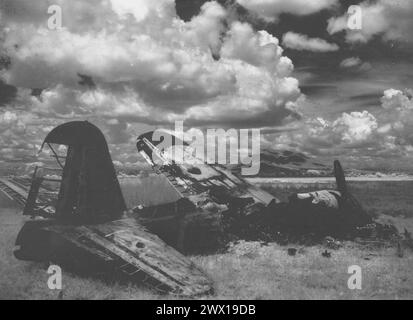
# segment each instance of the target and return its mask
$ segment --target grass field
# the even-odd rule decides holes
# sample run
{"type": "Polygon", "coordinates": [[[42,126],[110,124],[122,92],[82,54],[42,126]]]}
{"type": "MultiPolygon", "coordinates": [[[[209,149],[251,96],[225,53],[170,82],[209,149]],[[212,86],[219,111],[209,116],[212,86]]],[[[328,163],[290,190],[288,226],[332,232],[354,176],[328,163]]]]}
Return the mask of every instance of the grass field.
{"type": "MultiPolygon", "coordinates": [[[[289,246],[284,247],[274,244],[262,246],[256,243],[242,243],[234,246],[225,254],[191,257],[215,282],[215,294],[203,299],[399,299],[413,299],[413,255],[411,251],[405,250],[403,259],[398,257],[396,248],[392,246],[378,247],[367,247],[348,242],[338,250],[332,251],[331,259],[325,258],[320,254],[326,249],[322,246],[306,247],[296,247],[299,253],[293,258],[286,253],[289,246]],[[354,291],[347,288],[347,281],[350,275],[346,272],[351,265],[359,265],[363,272],[363,289],[354,291]]],[[[17,261],[12,254],[15,238],[23,222],[19,209],[11,202],[0,195],[0,299],[56,299],[60,293],[47,289],[47,265],[17,261]]],[[[383,220],[392,220],[401,230],[406,227],[413,231],[413,183],[372,183],[355,183],[351,185],[353,192],[370,213],[377,215],[383,220]]],[[[159,296],[147,289],[136,285],[126,285],[106,283],[96,279],[86,278],[63,272],[63,299],[176,299],[172,296],[159,296]]],[[[266,188],[281,198],[287,197],[289,193],[311,189],[316,186],[265,185],[266,188]]],[[[141,193],[133,181],[134,190],[129,191],[132,197],[138,197],[141,193]]],[[[153,190],[146,189],[148,199],[153,190]]],[[[160,187],[154,182],[153,189],[160,187]]],[[[131,202],[136,202],[136,198],[132,198],[131,202]]]]}

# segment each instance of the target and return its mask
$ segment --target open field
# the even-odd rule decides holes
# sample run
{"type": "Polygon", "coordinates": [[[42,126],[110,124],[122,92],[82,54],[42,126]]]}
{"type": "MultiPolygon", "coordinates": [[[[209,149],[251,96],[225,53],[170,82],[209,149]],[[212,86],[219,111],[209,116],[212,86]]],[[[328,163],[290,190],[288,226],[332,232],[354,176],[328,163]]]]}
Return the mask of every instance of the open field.
{"type": "MultiPolygon", "coordinates": [[[[215,295],[205,298],[220,299],[391,299],[413,299],[413,253],[406,249],[403,258],[398,258],[396,248],[392,246],[369,248],[348,242],[340,249],[333,251],[331,259],[325,258],[320,254],[326,249],[322,246],[306,247],[294,247],[300,250],[295,257],[291,257],[286,253],[288,248],[273,244],[262,246],[256,243],[242,243],[230,249],[228,253],[190,258],[207,272],[215,282],[215,295]],[[363,271],[363,290],[350,291],[347,286],[348,275],[347,270],[350,265],[359,265],[363,271]]],[[[19,209],[10,201],[0,195],[0,299],[56,299],[59,293],[47,289],[47,265],[17,261],[12,254],[15,238],[23,222],[19,209]]],[[[413,232],[413,182],[396,183],[374,182],[362,183],[358,182],[351,185],[352,190],[369,212],[379,216],[383,220],[392,220],[401,230],[406,227],[413,232]],[[381,216],[384,212],[388,216],[381,216]]],[[[156,299],[160,298],[173,299],[177,297],[155,295],[150,290],[134,285],[126,285],[105,283],[97,279],[85,278],[63,272],[63,299],[156,299]]],[[[265,185],[267,189],[284,199],[292,192],[311,190],[315,185],[265,185]]],[[[151,191],[146,183],[140,185],[149,197],[152,192],[159,192],[159,186],[155,182],[151,191]]],[[[133,183],[133,190],[128,191],[137,198],[141,190],[133,183]]]]}

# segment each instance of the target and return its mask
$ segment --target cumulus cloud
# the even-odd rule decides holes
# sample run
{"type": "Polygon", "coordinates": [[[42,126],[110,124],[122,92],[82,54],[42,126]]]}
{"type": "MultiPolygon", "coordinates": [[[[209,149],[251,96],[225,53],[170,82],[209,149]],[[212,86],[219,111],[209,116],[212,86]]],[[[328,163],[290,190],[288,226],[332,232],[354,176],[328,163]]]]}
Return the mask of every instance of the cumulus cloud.
{"type": "Polygon", "coordinates": [[[291,76],[294,68],[292,61],[283,55],[278,39],[264,31],[257,31],[249,24],[235,21],[224,7],[214,1],[205,3],[197,16],[186,22],[177,17],[174,0],[92,0],[88,1],[74,0],[3,0],[0,10],[0,53],[10,58],[10,64],[0,70],[0,81],[19,88],[13,103],[8,102],[6,108],[9,113],[1,113],[0,141],[2,146],[0,158],[9,161],[22,161],[28,157],[31,163],[46,133],[59,123],[75,120],[88,120],[99,126],[108,138],[114,161],[131,164],[138,163],[138,157],[129,149],[141,128],[152,129],[148,126],[169,126],[176,120],[183,120],[189,126],[258,127],[265,125],[271,126],[289,122],[297,118],[296,110],[300,95],[298,81],[291,76]],[[50,5],[58,5],[62,8],[63,24],[61,30],[49,30],[47,23],[49,16],[47,10],[50,5]],[[33,88],[37,94],[32,96],[33,88]]]}
{"type": "Polygon", "coordinates": [[[237,0],[238,4],[267,21],[276,21],[280,14],[287,13],[301,16],[306,15],[312,14],[320,11],[324,9],[328,9],[333,7],[338,4],[338,0],[314,0],[310,1],[306,0],[237,0]]]}
{"type": "Polygon", "coordinates": [[[353,144],[366,141],[372,136],[373,132],[377,131],[378,126],[376,118],[373,115],[366,111],[362,112],[353,112],[349,114],[344,113],[341,118],[337,119],[332,125],[333,131],[339,134],[343,142],[349,144],[353,144]]]}
{"type": "Polygon", "coordinates": [[[335,147],[345,146],[347,149],[349,146],[358,147],[370,143],[378,127],[377,119],[373,115],[366,111],[361,112],[343,113],[340,117],[333,121],[329,121],[322,118],[309,119],[306,124],[308,127],[308,139],[316,145],[325,146],[332,149],[335,147]]]}
{"type": "Polygon", "coordinates": [[[382,104],[382,107],[387,110],[396,110],[398,111],[409,110],[413,109],[413,103],[411,97],[408,96],[410,92],[406,91],[405,93],[399,90],[393,89],[389,89],[384,92],[384,95],[381,100],[382,104]]]}
{"type": "MultiPolygon", "coordinates": [[[[413,102],[412,93],[408,91],[404,92],[399,90],[390,89],[385,91],[381,100],[381,108],[377,108],[374,114],[368,111],[344,113],[338,118],[331,120],[320,117],[309,117],[303,118],[301,125],[294,130],[288,131],[277,135],[272,144],[272,148],[285,149],[293,149],[315,155],[334,157],[339,156],[358,165],[362,164],[364,166],[378,164],[390,166],[392,161],[396,159],[403,161],[413,156],[413,102]]],[[[397,163],[398,167],[409,167],[407,163],[397,163]]]]}
{"type": "Polygon", "coordinates": [[[398,145],[405,146],[413,146],[413,101],[412,92],[407,91],[403,92],[399,90],[389,89],[384,92],[384,95],[381,100],[383,109],[386,111],[382,116],[384,124],[380,129],[381,133],[394,136],[398,145]]]}
{"type": "Polygon", "coordinates": [[[306,35],[301,34],[292,32],[287,32],[283,37],[283,45],[291,49],[302,51],[304,50],[316,52],[330,52],[339,50],[339,46],[335,44],[329,43],[323,39],[319,38],[310,38],[306,35]]]}
{"type": "Polygon", "coordinates": [[[0,113],[0,159],[11,161],[13,162],[25,159],[30,155],[35,155],[35,139],[26,139],[27,129],[27,124],[30,120],[30,116],[26,114],[20,114],[7,110],[0,113]]]}
{"type": "Polygon", "coordinates": [[[250,25],[234,22],[228,26],[226,22],[226,10],[215,1],[204,3],[199,15],[186,23],[176,16],[174,0],[151,1],[94,0],[90,4],[79,0],[55,2],[63,8],[63,29],[59,31],[49,30],[42,13],[51,2],[44,0],[33,6],[31,1],[21,0],[10,5],[16,7],[16,14],[8,17],[5,22],[6,34],[4,45],[11,60],[11,65],[1,76],[7,83],[26,88],[45,88],[40,101],[31,101],[37,113],[66,117],[82,116],[92,114],[108,118],[119,118],[150,123],[167,123],[176,119],[185,120],[189,123],[210,124],[220,122],[243,125],[251,118],[256,126],[261,122],[280,123],[292,113],[290,106],[294,104],[299,95],[298,81],[290,76],[293,69],[292,61],[283,56],[277,39],[265,32],[255,32],[250,25]],[[93,87],[81,85],[86,77],[93,83],[93,87]],[[212,52],[222,57],[219,61],[214,60],[212,52]],[[28,15],[26,11],[33,11],[34,15],[28,15]]]}
{"type": "Polygon", "coordinates": [[[0,114],[0,133],[4,133],[4,132],[12,129],[18,132],[24,132],[25,130],[25,126],[23,122],[21,121],[16,113],[10,111],[6,111],[0,114]]]}
{"type": "Polygon", "coordinates": [[[413,14],[413,2],[409,0],[380,0],[376,2],[365,1],[360,4],[362,15],[362,29],[358,31],[347,30],[347,14],[338,17],[330,18],[327,29],[330,34],[334,34],[342,31],[346,31],[346,37],[348,42],[359,42],[364,43],[369,41],[375,36],[380,36],[385,41],[393,40],[400,41],[409,41],[413,40],[413,21],[411,18],[413,14]]]}
{"type": "MultiPolygon", "coordinates": [[[[11,64],[0,71],[0,80],[27,90],[19,90],[14,104],[10,104],[0,112],[0,158],[9,161],[25,160],[36,161],[33,157],[47,132],[59,123],[73,120],[88,119],[102,128],[108,139],[114,161],[132,166],[140,160],[130,149],[137,134],[135,125],[165,125],[181,119],[190,126],[270,127],[298,119],[297,110],[301,101],[298,80],[291,76],[294,68],[292,61],[284,55],[278,39],[265,31],[257,31],[249,24],[229,19],[226,9],[214,1],[205,3],[199,14],[186,23],[176,15],[174,0],[149,1],[105,0],[57,0],[53,1],[5,0],[1,13],[1,48],[10,58],[11,64]],[[47,29],[47,7],[51,4],[61,5],[63,10],[63,29],[56,31],[47,29]],[[31,96],[31,89],[43,89],[40,96],[31,96]]],[[[386,155],[390,152],[405,152],[412,144],[412,97],[408,92],[390,90],[385,92],[380,111],[345,113],[336,119],[302,118],[300,129],[281,133],[274,145],[281,147],[294,147],[313,153],[327,153],[342,152],[355,155],[361,150],[368,155],[386,155]]],[[[270,1],[261,1],[276,11],[266,10],[272,18],[283,12],[303,15],[330,7],[337,1],[270,1]]],[[[291,33],[283,38],[285,45],[298,50],[333,51],[339,48],[321,39],[313,39],[303,35],[291,33]]],[[[354,57],[342,61],[342,68],[359,68],[364,64],[354,57]]],[[[259,1],[248,1],[252,6],[259,1]]]]}
{"type": "Polygon", "coordinates": [[[343,68],[352,68],[360,66],[362,64],[362,60],[358,57],[352,57],[345,59],[340,63],[340,67],[343,68]]]}
{"type": "Polygon", "coordinates": [[[343,70],[351,72],[363,72],[368,71],[372,69],[372,65],[368,62],[364,62],[358,57],[349,57],[351,58],[347,58],[342,61],[341,62],[339,66],[343,70]]]}

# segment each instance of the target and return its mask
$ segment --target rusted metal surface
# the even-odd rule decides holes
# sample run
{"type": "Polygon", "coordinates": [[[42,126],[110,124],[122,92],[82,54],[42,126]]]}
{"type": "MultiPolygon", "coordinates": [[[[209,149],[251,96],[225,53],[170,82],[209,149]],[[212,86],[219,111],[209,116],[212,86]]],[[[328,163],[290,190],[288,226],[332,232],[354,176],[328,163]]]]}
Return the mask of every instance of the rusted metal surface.
{"type": "Polygon", "coordinates": [[[224,246],[226,239],[226,233],[223,227],[221,212],[208,212],[197,208],[188,200],[184,198],[178,202],[135,210],[133,215],[140,223],[146,227],[153,233],[157,235],[169,245],[186,254],[198,254],[213,253],[224,246]]]}
{"type": "Polygon", "coordinates": [[[0,179],[0,191],[10,199],[14,201],[22,207],[23,207],[23,215],[34,215],[45,217],[49,217],[54,214],[55,208],[53,207],[54,199],[57,195],[55,192],[37,188],[41,186],[35,183],[30,184],[30,180],[19,177],[13,177],[11,178],[4,178],[0,179]]]}
{"type": "Polygon", "coordinates": [[[196,206],[202,200],[215,203],[218,205],[237,205],[237,203],[247,204],[244,209],[254,211],[255,207],[267,206],[272,203],[279,203],[280,201],[272,195],[252,185],[239,176],[222,166],[216,165],[211,165],[198,161],[194,160],[194,164],[178,163],[169,155],[174,152],[173,148],[187,148],[188,146],[183,143],[176,145],[176,141],[180,141],[175,137],[171,136],[172,143],[168,150],[158,150],[159,142],[152,140],[153,133],[148,133],[139,137],[137,143],[138,151],[148,162],[158,174],[162,174],[166,176],[174,188],[179,192],[182,197],[186,197],[194,202],[197,201],[196,206]]]}
{"type": "MultiPolygon", "coordinates": [[[[16,245],[20,247],[15,252],[15,256],[20,260],[50,261],[70,265],[76,262],[84,268],[93,267],[110,273],[115,270],[123,273],[130,281],[143,282],[158,290],[184,296],[191,296],[211,293],[212,285],[207,276],[188,259],[156,236],[147,231],[137,220],[124,218],[126,207],[105,138],[98,128],[87,122],[71,122],[58,127],[47,136],[43,145],[59,144],[68,146],[68,151],[63,164],[62,157],[54,153],[56,161],[62,166],[63,172],[57,199],[55,214],[49,216],[48,219],[30,220],[24,225],[17,238],[16,245]]],[[[37,208],[42,205],[40,190],[42,184],[47,178],[37,176],[35,172],[30,190],[24,192],[22,204],[26,204],[25,212],[31,214],[35,219],[38,214],[37,208]]],[[[6,187],[18,190],[19,186],[9,185],[4,181],[6,187]]]]}
{"type": "MultiPolygon", "coordinates": [[[[152,140],[153,132],[139,136],[137,144],[138,151],[151,166],[157,174],[165,176],[171,185],[181,197],[181,201],[164,205],[168,208],[173,208],[179,203],[188,203],[192,205],[173,211],[164,209],[162,205],[154,208],[145,208],[135,211],[138,219],[143,220],[146,226],[176,248],[187,253],[199,253],[213,251],[223,247],[228,241],[232,235],[228,227],[229,223],[233,227],[232,218],[236,220],[235,224],[241,223],[245,218],[260,212],[269,206],[280,202],[276,197],[252,185],[223,166],[211,165],[192,159],[191,164],[175,162],[172,156],[175,148],[183,148],[182,152],[186,154],[188,145],[173,136],[168,137],[172,143],[165,151],[158,148],[159,142],[152,140]],[[150,217],[150,212],[165,212],[163,219],[150,217]]],[[[189,154],[184,157],[188,160],[189,154]]]]}
{"type": "Polygon", "coordinates": [[[0,191],[2,191],[9,199],[13,200],[21,206],[25,206],[28,194],[27,190],[23,189],[22,187],[15,184],[12,180],[6,179],[2,178],[4,179],[0,179],[0,191]]]}
{"type": "Polygon", "coordinates": [[[175,162],[173,156],[176,147],[185,149],[189,147],[174,137],[165,140],[173,141],[171,146],[165,146],[165,141],[162,141],[162,150],[158,149],[159,142],[152,140],[153,132],[139,136],[137,146],[139,152],[153,168],[156,173],[164,175],[182,198],[186,198],[193,203],[196,209],[202,212],[218,212],[222,215],[217,221],[223,225],[224,234],[230,234],[242,239],[271,241],[278,239],[280,232],[302,235],[309,234],[315,234],[319,236],[337,234],[343,234],[360,226],[366,225],[372,221],[357,200],[350,193],[347,188],[344,172],[340,163],[335,160],[334,171],[337,183],[337,189],[316,191],[305,194],[292,194],[288,203],[281,203],[277,198],[258,188],[249,184],[243,179],[222,166],[210,165],[190,159],[190,164],[175,162]]]}
{"type": "MultiPolygon", "coordinates": [[[[86,121],[77,121],[64,124],[52,130],[47,136],[43,144],[44,145],[58,144],[67,146],[68,150],[63,168],[62,180],[57,204],[56,213],[60,218],[69,221],[76,219],[83,223],[87,222],[100,221],[119,218],[126,207],[113,164],[109,152],[106,140],[102,133],[97,127],[86,121]]],[[[55,161],[59,161],[57,155],[55,161]]]]}
{"type": "Polygon", "coordinates": [[[339,208],[339,203],[338,199],[341,197],[341,193],[337,191],[323,190],[319,191],[318,191],[302,194],[297,194],[297,199],[301,201],[305,201],[310,200],[312,205],[321,206],[332,209],[334,209],[338,210],[339,208]]]}
{"type": "Polygon", "coordinates": [[[114,263],[115,268],[121,271],[133,280],[146,282],[153,287],[158,290],[184,296],[195,296],[210,293],[212,289],[212,284],[204,273],[183,255],[167,246],[159,237],[147,231],[133,219],[124,219],[100,225],[74,227],[70,226],[58,226],[46,227],[46,230],[53,232],[69,241],[80,248],[88,251],[92,254],[100,257],[108,263],[114,263]]]}
{"type": "MultiPolygon", "coordinates": [[[[316,220],[314,221],[328,228],[335,224],[339,223],[336,228],[340,228],[345,231],[350,228],[360,227],[368,224],[372,222],[372,220],[354,196],[349,192],[346,181],[344,171],[339,161],[334,161],[334,174],[336,179],[337,189],[335,190],[324,190],[312,192],[305,194],[296,194],[290,198],[290,211],[294,210],[300,213],[305,211],[312,212],[322,212],[318,217],[323,217],[321,221],[316,220]]],[[[301,220],[298,215],[298,223],[301,220]]]]}

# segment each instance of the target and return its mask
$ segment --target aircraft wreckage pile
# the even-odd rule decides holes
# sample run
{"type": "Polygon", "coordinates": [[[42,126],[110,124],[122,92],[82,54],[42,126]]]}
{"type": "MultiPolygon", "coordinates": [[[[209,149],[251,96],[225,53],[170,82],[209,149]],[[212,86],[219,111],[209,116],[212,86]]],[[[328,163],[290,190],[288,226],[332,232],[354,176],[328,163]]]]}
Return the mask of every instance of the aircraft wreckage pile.
{"type": "MultiPolygon", "coordinates": [[[[194,296],[212,293],[213,285],[209,277],[183,254],[215,252],[234,240],[248,240],[285,243],[292,241],[319,241],[328,236],[345,239],[352,239],[356,237],[388,239],[399,236],[395,228],[374,223],[354,197],[348,192],[343,170],[338,160],[333,164],[337,183],[337,190],[327,190],[304,194],[292,195],[288,203],[283,203],[270,194],[248,183],[240,177],[221,166],[191,161],[197,165],[176,164],[169,156],[170,152],[162,152],[158,147],[159,143],[152,140],[152,132],[138,137],[137,150],[148,162],[156,173],[164,175],[179,194],[179,200],[174,203],[145,208],[127,208],[120,187],[105,138],[99,129],[88,122],[70,122],[57,127],[49,133],[43,144],[49,146],[59,168],[35,170],[29,190],[25,190],[24,183],[17,178],[10,180],[0,180],[0,190],[23,206],[25,215],[30,217],[17,236],[15,256],[21,260],[53,262],[77,272],[99,274],[106,278],[111,277],[146,284],[161,292],[167,292],[182,296],[194,296]],[[66,157],[59,156],[54,145],[63,145],[67,147],[66,157]],[[45,174],[48,169],[54,174],[45,174]]],[[[170,149],[185,146],[172,137],[170,149]]]]}

